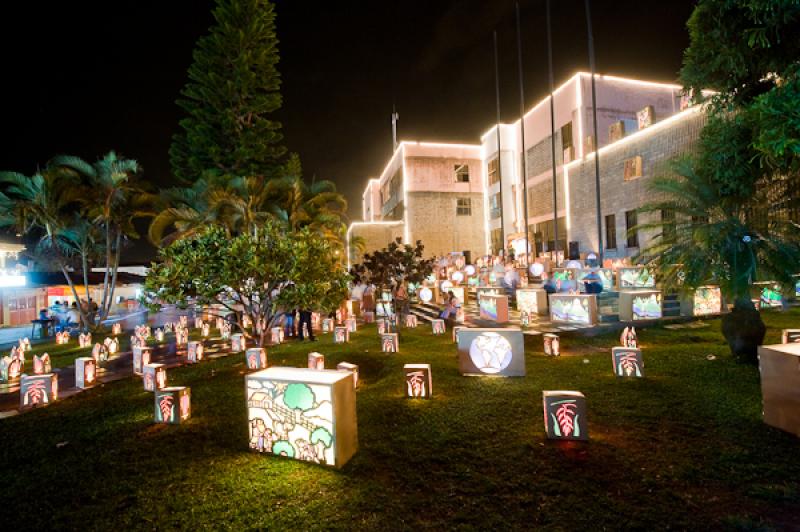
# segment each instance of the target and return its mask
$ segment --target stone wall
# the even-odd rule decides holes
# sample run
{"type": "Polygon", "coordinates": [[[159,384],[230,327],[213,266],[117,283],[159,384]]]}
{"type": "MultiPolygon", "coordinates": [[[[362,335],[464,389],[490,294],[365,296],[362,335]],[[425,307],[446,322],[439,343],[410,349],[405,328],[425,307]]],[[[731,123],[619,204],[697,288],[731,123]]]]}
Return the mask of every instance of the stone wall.
{"type": "MultiPolygon", "coordinates": [[[[350,231],[350,236],[351,240],[355,237],[362,237],[365,242],[365,246],[364,253],[369,253],[387,247],[389,243],[393,241],[397,238],[403,238],[404,224],[401,222],[391,224],[383,223],[361,223],[352,225],[350,231]]],[[[362,261],[363,253],[356,250],[351,247],[349,259],[351,263],[358,263],[362,261]]]]}
{"type": "Polygon", "coordinates": [[[409,208],[408,212],[409,236],[412,243],[420,239],[425,247],[425,257],[443,255],[453,251],[471,251],[473,257],[482,256],[485,250],[484,207],[483,193],[408,192],[409,208]],[[471,199],[471,216],[457,216],[457,198],[471,199]]]}

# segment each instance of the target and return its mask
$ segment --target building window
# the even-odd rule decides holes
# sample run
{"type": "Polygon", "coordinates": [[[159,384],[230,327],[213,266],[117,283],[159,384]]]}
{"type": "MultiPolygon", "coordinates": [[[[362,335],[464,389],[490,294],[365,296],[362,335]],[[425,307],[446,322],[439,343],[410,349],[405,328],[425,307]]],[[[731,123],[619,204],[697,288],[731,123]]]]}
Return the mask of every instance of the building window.
{"type": "Polygon", "coordinates": [[[470,181],[469,166],[465,164],[460,165],[454,165],[455,180],[456,182],[467,183],[470,181]]]}
{"type": "Polygon", "coordinates": [[[625,181],[629,181],[638,178],[642,176],[642,156],[636,156],[631,158],[624,160],[624,174],[623,176],[625,181]]]}
{"type": "Polygon", "coordinates": [[[669,240],[674,238],[676,229],[675,222],[675,212],[671,210],[662,209],[661,212],[662,234],[662,238],[669,240]]]}
{"type": "Polygon", "coordinates": [[[637,212],[633,210],[631,211],[626,211],[625,215],[627,236],[627,243],[626,241],[627,248],[639,248],[638,233],[635,229],[638,224],[637,221],[637,212]]]}
{"type": "Polygon", "coordinates": [[[501,217],[500,193],[496,193],[490,197],[489,205],[490,211],[490,219],[496,219],[501,217]]]}
{"type": "Polygon", "coordinates": [[[472,212],[471,211],[471,198],[457,198],[457,203],[456,216],[471,216],[472,212]]]}
{"type": "Polygon", "coordinates": [[[605,215],[606,231],[606,241],[605,245],[606,249],[617,249],[616,228],[616,223],[615,214],[605,215]]]}
{"type": "Polygon", "coordinates": [[[560,128],[563,156],[563,163],[571,162],[574,158],[573,137],[572,130],[572,122],[569,122],[560,128]]]}
{"type": "Polygon", "coordinates": [[[492,185],[500,180],[499,162],[498,164],[499,159],[496,157],[488,162],[488,175],[489,185],[492,185]]]}
{"type": "Polygon", "coordinates": [[[491,248],[492,254],[498,254],[504,247],[502,240],[502,229],[499,228],[491,230],[490,236],[491,240],[491,248]]]}

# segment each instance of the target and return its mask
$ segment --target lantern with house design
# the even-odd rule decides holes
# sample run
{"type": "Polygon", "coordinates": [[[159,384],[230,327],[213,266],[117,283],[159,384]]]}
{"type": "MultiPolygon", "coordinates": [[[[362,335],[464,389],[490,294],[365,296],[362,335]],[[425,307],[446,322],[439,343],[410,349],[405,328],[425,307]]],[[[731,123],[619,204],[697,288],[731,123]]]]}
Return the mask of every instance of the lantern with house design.
{"type": "Polygon", "coordinates": [[[255,370],[260,369],[265,369],[267,366],[267,354],[264,348],[253,347],[246,350],[246,360],[247,368],[255,370]]]}
{"type": "Polygon", "coordinates": [[[383,352],[395,353],[399,351],[399,341],[397,333],[386,333],[381,335],[381,346],[383,352]]]}
{"type": "Polygon", "coordinates": [[[52,373],[38,375],[22,375],[20,382],[20,409],[23,410],[34,407],[40,406],[44,406],[56,401],[58,397],[58,383],[57,376],[52,373]]]}
{"type": "Polygon", "coordinates": [[[231,352],[241,352],[246,350],[246,341],[244,335],[240,333],[235,334],[231,335],[231,352]]]}
{"type": "Polygon", "coordinates": [[[192,341],[188,343],[187,352],[187,363],[193,364],[201,362],[203,358],[204,354],[204,347],[202,342],[196,341],[192,341]]]}
{"type": "Polygon", "coordinates": [[[576,391],[543,391],[543,403],[545,431],[549,439],[568,440],[588,440],[588,429],[586,411],[586,402],[583,394],[576,391]]]}
{"type": "Polygon", "coordinates": [[[77,388],[85,389],[95,384],[97,372],[97,364],[93,357],[80,357],[75,359],[75,384],[77,388]]]}
{"type": "Polygon", "coordinates": [[[337,365],[337,371],[348,372],[352,374],[353,378],[353,384],[354,388],[358,388],[359,376],[359,370],[357,365],[350,363],[346,362],[342,362],[337,365]]]}
{"type": "Polygon", "coordinates": [[[150,347],[134,347],[132,351],[133,369],[133,373],[138,375],[142,375],[143,371],[143,366],[150,363],[152,354],[150,347]]]}
{"type": "Polygon", "coordinates": [[[44,353],[41,357],[34,354],[33,361],[33,368],[34,374],[41,375],[39,374],[51,373],[51,362],[50,357],[48,353],[44,353]]]}
{"type": "Polygon", "coordinates": [[[334,329],[334,343],[345,343],[349,342],[349,332],[347,328],[343,326],[336,326],[334,329]]]}
{"type": "Polygon", "coordinates": [[[159,363],[150,363],[144,365],[142,374],[144,390],[152,392],[165,388],[167,381],[167,369],[165,364],[159,363]]]}
{"type": "Polygon", "coordinates": [[[431,321],[432,329],[432,333],[435,335],[445,334],[446,330],[445,323],[443,319],[434,319],[431,321]]]}
{"type": "Polygon", "coordinates": [[[312,352],[308,354],[308,359],[307,363],[309,369],[320,370],[325,370],[325,358],[323,354],[316,352],[312,352]]]}
{"type": "Polygon", "coordinates": [[[641,349],[625,347],[612,347],[612,359],[614,372],[617,377],[644,377],[642,352],[641,349]]]}
{"type": "Polygon", "coordinates": [[[429,364],[405,364],[404,367],[406,390],[406,396],[410,398],[420,398],[427,399],[432,396],[432,381],[431,368],[429,364]]]}
{"type": "Polygon", "coordinates": [[[191,392],[190,387],[166,387],[160,390],[156,390],[154,394],[155,410],[155,422],[160,423],[179,424],[189,419],[191,412],[191,392]]]}
{"type": "Polygon", "coordinates": [[[417,316],[412,314],[407,314],[405,317],[405,327],[410,328],[415,328],[419,325],[418,324],[417,316]]]}

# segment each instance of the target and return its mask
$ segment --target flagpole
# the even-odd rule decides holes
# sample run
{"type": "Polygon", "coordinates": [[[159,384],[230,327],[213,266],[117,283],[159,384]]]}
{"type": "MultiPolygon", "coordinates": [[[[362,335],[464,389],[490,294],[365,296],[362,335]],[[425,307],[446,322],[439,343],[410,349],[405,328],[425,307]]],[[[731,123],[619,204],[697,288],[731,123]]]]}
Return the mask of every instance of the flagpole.
{"type": "Polygon", "coordinates": [[[596,203],[596,210],[598,241],[598,257],[600,266],[602,267],[604,251],[603,245],[601,203],[600,180],[599,145],[598,137],[596,92],[595,75],[595,58],[593,34],[591,19],[590,4],[590,0],[585,0],[585,10],[587,26],[589,61],[590,65],[591,85],[593,128],[594,143],[593,141],[595,169],[596,203]]]}
{"type": "Polygon", "coordinates": [[[525,144],[524,105],[523,63],[522,56],[521,34],[520,11],[519,3],[517,0],[516,5],[516,18],[518,61],[519,95],[520,99],[520,143],[523,195],[524,229],[526,248],[526,267],[531,261],[531,249],[529,239],[528,209],[527,174],[525,144]]]}
{"type": "Polygon", "coordinates": [[[551,148],[553,199],[554,231],[554,240],[553,261],[558,267],[558,211],[557,188],[556,154],[555,141],[555,123],[554,110],[553,89],[554,83],[552,49],[551,20],[550,0],[546,0],[546,26],[548,61],[549,92],[550,94],[549,100],[551,131],[551,148]]]}
{"type": "Polygon", "coordinates": [[[500,97],[499,74],[498,57],[497,34],[496,29],[493,32],[494,56],[495,82],[496,96],[496,130],[497,152],[497,167],[499,187],[500,208],[501,218],[501,249],[505,253],[505,238],[504,215],[502,172],[501,146],[500,123],[500,97]]]}

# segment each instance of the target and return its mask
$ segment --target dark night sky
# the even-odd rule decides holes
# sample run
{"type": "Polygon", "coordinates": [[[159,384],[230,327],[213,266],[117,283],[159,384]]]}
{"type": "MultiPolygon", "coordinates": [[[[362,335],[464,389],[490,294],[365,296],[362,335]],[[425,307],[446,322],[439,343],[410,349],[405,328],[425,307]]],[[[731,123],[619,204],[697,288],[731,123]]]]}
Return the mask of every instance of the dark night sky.
{"type": "MultiPolygon", "coordinates": [[[[400,113],[399,134],[400,139],[473,142],[495,121],[491,31],[498,28],[501,63],[502,120],[515,120],[519,110],[513,0],[307,2],[298,0],[277,0],[284,106],[278,116],[284,126],[286,146],[301,155],[306,176],[333,179],[350,202],[350,216],[360,217],[360,198],[367,176],[379,174],[391,151],[390,115],[393,97],[400,113]]],[[[5,137],[0,158],[0,168],[31,173],[55,154],[72,153],[92,160],[112,148],[141,162],[148,179],[161,185],[171,180],[167,152],[181,114],[174,102],[185,81],[194,43],[211,25],[211,0],[118,0],[101,2],[29,2],[5,15],[0,40],[3,80],[0,84],[0,121],[5,137]]],[[[594,0],[593,9],[598,72],[659,81],[675,81],[688,40],[685,24],[695,2],[680,0],[594,0]]],[[[553,6],[555,80],[557,85],[578,70],[588,70],[583,2],[579,0],[555,0],[553,6]]],[[[544,0],[521,1],[526,108],[543,97],[547,87],[544,0]]]]}

